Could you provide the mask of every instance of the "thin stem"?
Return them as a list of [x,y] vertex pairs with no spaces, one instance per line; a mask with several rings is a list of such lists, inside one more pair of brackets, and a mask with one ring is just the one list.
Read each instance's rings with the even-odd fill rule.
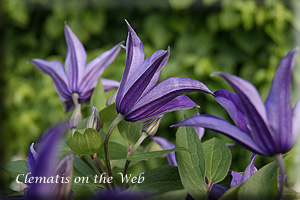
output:
[[[131,161],[129,159],[135,152],[136,150],[144,140],[144,139],[148,137],[148,135],[144,132],[142,132],[142,134],[138,141],[136,143],[133,147],[133,148],[130,149],[127,155],[127,157],[126,162],[124,167],[123,176],[125,176],[127,172],[129,165]],[[124,180],[122,187],[122,189],[124,189],[125,183],[125,182]]]
[[[129,165],[131,161],[127,159],[125,164],[123,173],[123,177],[126,175]],[[125,180],[122,184],[122,191],[124,189],[125,185]]]
[[138,148],[145,138],[149,137],[148,136],[144,131],[142,134],[142,135],[137,142],[129,152],[127,155],[127,161],[128,159],[129,158],[133,155],[137,148]]
[[208,183],[207,188],[207,190],[206,199],[209,200],[209,196],[211,189],[213,185],[214,184]]
[[283,192],[285,180],[285,166],[283,161],[282,154],[278,154],[276,155],[275,156],[275,157],[280,169],[280,187],[279,192],[276,199],[280,200],[279,199],[281,198]]
[[[110,163],[109,155],[108,146],[109,139],[114,129],[120,121],[121,122],[124,118],[124,116],[120,114],[119,114],[112,123],[109,128],[105,137],[104,142],[104,147],[105,159],[105,163],[106,171],[109,177],[113,176],[112,175],[112,171]],[[113,186],[113,181],[112,184]]]
[[85,156],[77,156],[86,164],[87,164],[94,173],[99,176],[99,175],[90,164],[84,157]]
[[[91,159],[92,159],[96,167],[100,173],[101,174],[103,174],[103,168],[101,164],[97,158],[97,153],[96,153],[92,155],[91,154]],[[108,183],[104,182],[106,183],[104,183],[106,188],[109,189],[110,189]],[[99,175],[98,175],[99,177],[101,176]],[[108,178],[107,175],[106,178]]]

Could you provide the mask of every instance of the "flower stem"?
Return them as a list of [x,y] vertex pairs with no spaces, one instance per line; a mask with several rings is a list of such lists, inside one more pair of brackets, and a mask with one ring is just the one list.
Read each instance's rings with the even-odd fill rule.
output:
[[[127,155],[127,157],[126,162],[124,167],[123,176],[125,176],[127,172],[129,165],[131,161],[128,159],[134,154],[136,150],[144,140],[144,139],[148,137],[148,135],[144,132],[142,132],[142,134],[138,141],[136,143],[133,147],[133,148],[130,149]],[[122,189],[124,189],[125,183],[125,182],[124,180],[122,187]]]
[[275,155],[275,158],[279,166],[280,170],[280,187],[279,192],[276,199],[280,200],[279,199],[281,198],[283,192],[285,180],[285,166],[283,161],[282,154],[279,154]]
[[[108,130],[104,140],[104,145],[105,161],[105,165],[106,171],[109,177],[113,176],[112,175],[112,171],[110,163],[109,155],[108,146],[109,139],[114,129],[120,121],[121,122],[124,118],[125,117],[121,114],[119,114],[111,124]],[[113,186],[113,181],[112,184]]]

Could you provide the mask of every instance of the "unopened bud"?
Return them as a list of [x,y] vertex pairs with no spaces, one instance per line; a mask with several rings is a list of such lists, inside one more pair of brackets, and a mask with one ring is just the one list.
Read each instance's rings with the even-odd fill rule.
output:
[[107,106],[114,104],[116,99],[117,92],[115,92],[107,99],[106,103],[106,107]]
[[98,133],[100,129],[100,120],[99,113],[94,103],[93,107],[92,112],[87,122],[86,128],[91,128],[97,131]]
[[160,117],[153,119],[152,119],[143,125],[142,130],[142,132],[146,133],[149,137],[153,137],[156,133],[158,129],[160,122],[163,116],[160,116]]
[[77,104],[77,105],[69,121],[69,128],[72,130],[77,128],[79,124],[82,119],[81,108],[81,104]]

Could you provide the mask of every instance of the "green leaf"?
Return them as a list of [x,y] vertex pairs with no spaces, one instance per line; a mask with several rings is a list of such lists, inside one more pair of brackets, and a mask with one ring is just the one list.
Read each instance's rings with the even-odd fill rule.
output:
[[187,189],[190,195],[195,199],[205,199],[206,195],[205,171],[205,160],[202,146],[200,141],[196,133],[192,127],[179,127],[176,134],[176,147],[183,147],[189,150],[189,152],[181,151],[176,153],[176,158],[178,166],[179,172],[183,186]]
[[118,124],[118,129],[121,135],[124,139],[128,145],[134,145],[140,137],[142,134],[142,130],[143,122],[136,123],[132,122],[128,122],[124,120]]
[[231,188],[224,193],[219,200],[227,200],[238,199],[238,192],[242,184],[239,184]]
[[129,160],[134,161],[139,161],[146,160],[158,157],[165,154],[176,151],[189,151],[185,148],[181,147],[177,147],[169,150],[165,150],[155,151],[143,153],[133,155]]
[[19,181],[24,182],[25,178],[25,176],[21,176],[20,174],[24,174],[25,175],[30,172],[29,171],[27,161],[23,160],[19,160],[15,161],[3,164],[2,166],[1,164],[1,168],[9,174],[12,178],[16,179],[19,174],[20,176],[18,178]]
[[109,127],[112,122],[117,116],[118,115],[115,108],[115,104],[113,104],[109,106],[101,110],[100,110],[99,114],[101,126],[105,132],[107,131]]
[[146,172],[144,175],[144,181],[137,186],[141,189],[147,190],[151,190],[155,192],[162,193],[175,190],[183,189],[183,188],[178,171],[178,169],[176,166],[167,165],[160,167],[159,167]]
[[91,95],[90,105],[93,106],[95,104],[98,110],[101,110],[106,107],[106,100],[104,90],[102,84],[101,77],[100,77],[97,85],[93,92],[92,97]]
[[[126,159],[127,157],[127,147],[120,144],[121,143],[113,142],[109,142],[109,155],[111,160]],[[103,159],[105,159],[104,154],[104,150],[105,149],[101,148],[98,153],[98,158]]]
[[70,143],[70,146],[71,150],[78,154],[82,154],[91,155],[98,151],[97,150],[103,146],[103,141],[102,139],[96,130],[89,128],[87,129],[86,129],[83,135],[80,132],[76,131],[75,131]]
[[277,181],[277,170],[278,166],[276,162],[274,161],[263,167],[252,176],[245,182],[243,183],[238,192],[238,199],[245,199],[249,198],[249,194],[251,194],[251,199],[261,199],[259,200],[268,199],[274,199],[276,196],[278,192]]
[[205,156],[205,162],[206,176],[210,184],[211,183],[216,183],[222,181],[226,176],[230,167],[231,161],[231,154],[229,149],[224,142],[217,138],[213,138],[203,143],[203,148]]
[[[76,156],[74,156],[75,160],[74,158],[74,168],[79,172],[85,176],[88,176],[96,174],[92,171],[94,170],[95,171],[97,170],[93,168],[92,170],[85,162],[87,162],[86,157],[82,159],[81,159]],[[84,162],[84,161],[82,160],[84,160],[86,161]]]

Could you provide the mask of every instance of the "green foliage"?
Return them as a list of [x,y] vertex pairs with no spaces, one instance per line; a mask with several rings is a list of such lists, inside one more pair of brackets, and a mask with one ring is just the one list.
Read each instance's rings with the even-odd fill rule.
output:
[[106,106],[106,100],[103,87],[102,82],[100,77],[97,85],[93,92],[93,93],[91,97],[91,101],[90,103],[92,107],[95,103],[95,105],[98,110],[101,110],[105,108]]
[[118,128],[119,132],[129,146],[134,145],[140,137],[142,134],[142,130],[143,122],[136,123],[130,122],[128,122],[124,120],[118,124]]
[[83,134],[77,131],[75,131],[70,143],[70,146],[71,150],[78,154],[92,155],[97,152],[97,150],[101,148],[103,145],[103,141],[102,139],[96,130],[89,128],[85,130]]
[[223,180],[226,176],[229,170],[231,163],[231,155],[230,151],[224,142],[217,138],[213,138],[203,143],[203,148],[205,156],[205,175],[208,180],[208,182],[212,184],[217,183]]
[[206,195],[205,172],[205,159],[202,146],[200,141],[196,133],[192,127],[179,127],[176,134],[176,147],[183,147],[189,150],[189,152],[176,152],[176,159],[181,180],[184,187],[194,199],[204,199]]
[[[19,160],[18,161],[14,161],[9,163],[3,164],[0,167],[1,168],[5,171],[14,179],[18,178],[18,181],[24,182],[26,174],[29,172],[27,161]],[[20,175],[19,178],[18,175],[19,175]],[[25,175],[22,175],[23,174]]]
[[183,188],[178,171],[178,169],[176,166],[166,165],[165,166],[159,167],[149,171],[144,174],[144,180],[142,183],[138,184],[139,189],[150,190],[154,192],[161,193],[177,190],[183,189]]

